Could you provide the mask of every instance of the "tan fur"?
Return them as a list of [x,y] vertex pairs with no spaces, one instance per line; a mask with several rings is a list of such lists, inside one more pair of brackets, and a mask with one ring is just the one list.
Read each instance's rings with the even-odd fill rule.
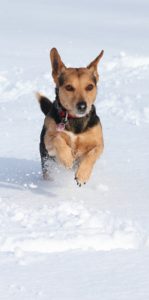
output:
[[80,163],[78,169],[76,173],[76,179],[81,183],[85,183],[89,178],[91,174],[93,166],[97,159],[101,154],[103,150],[103,141],[102,130],[99,124],[79,135],[78,135],[76,151],[76,155],[80,157]]
[[50,56],[52,67],[52,75],[54,80],[57,85],[58,81],[58,77],[63,70],[65,70],[66,67],[65,66],[61,59],[61,58],[56,48],[52,48],[50,52]]

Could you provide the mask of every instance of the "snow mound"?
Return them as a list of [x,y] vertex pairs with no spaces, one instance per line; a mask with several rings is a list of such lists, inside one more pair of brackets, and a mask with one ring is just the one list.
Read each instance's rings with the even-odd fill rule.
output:
[[24,252],[37,252],[42,253],[59,252],[78,249],[85,250],[106,250],[106,251],[119,248],[120,249],[136,249],[144,245],[144,236],[137,224],[129,220],[123,220],[113,216],[109,211],[93,210],[87,209],[82,203],[69,203],[69,201],[65,201],[53,207],[46,205],[35,210],[31,208],[22,208],[18,205],[12,203],[9,207],[4,201],[1,201],[1,210],[0,214],[1,226],[0,251],[5,252],[13,252],[17,254]]
[[129,56],[122,52],[119,56],[113,57],[113,59],[105,63],[103,70],[101,72],[101,80],[103,81],[101,85],[101,89],[99,93],[99,98],[100,102],[98,105],[99,111],[105,114],[113,115],[122,119],[127,122],[138,126],[144,123],[149,123],[149,94],[147,86],[148,79],[149,73],[149,57],[137,56]]

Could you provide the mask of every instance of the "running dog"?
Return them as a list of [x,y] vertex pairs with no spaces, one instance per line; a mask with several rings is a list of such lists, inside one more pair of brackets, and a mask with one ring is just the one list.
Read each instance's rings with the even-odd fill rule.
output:
[[101,52],[87,67],[75,68],[66,67],[62,61],[60,56],[56,48],[52,48],[50,52],[50,56],[52,68],[52,75],[56,86],[55,90],[56,96],[54,103],[39,93],[36,94],[42,111],[45,115],[44,123],[40,139],[40,150],[42,170],[44,179],[49,179],[49,163],[51,159],[59,162],[67,168],[72,168],[75,162],[77,162],[77,169],[75,175],[75,180],[79,186],[87,182],[91,174],[94,164],[101,154],[103,150],[103,139],[102,128],[100,120],[96,113],[96,110],[94,104],[97,92],[97,83],[99,79],[99,76],[97,68],[99,62],[103,55],[104,51],[102,50]]

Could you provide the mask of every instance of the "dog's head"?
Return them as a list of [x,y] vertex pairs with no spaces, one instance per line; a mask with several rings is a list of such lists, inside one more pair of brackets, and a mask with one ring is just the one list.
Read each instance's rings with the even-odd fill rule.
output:
[[57,87],[59,96],[59,100],[61,104],[69,113],[78,117],[81,117],[87,114],[91,109],[92,105],[95,101],[97,90],[97,84],[99,77],[97,67],[99,62],[103,55],[104,51],[102,50],[100,54],[85,68],[67,68],[62,61],[60,56],[56,48],[51,48],[50,55],[52,67],[52,75]]

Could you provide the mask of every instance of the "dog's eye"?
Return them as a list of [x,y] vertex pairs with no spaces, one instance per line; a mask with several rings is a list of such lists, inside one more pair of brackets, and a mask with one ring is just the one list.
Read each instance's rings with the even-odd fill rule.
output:
[[94,85],[93,84],[89,84],[86,88],[86,91],[91,91],[94,87]]
[[70,85],[66,85],[65,88],[67,91],[73,92],[75,90],[73,86]]

